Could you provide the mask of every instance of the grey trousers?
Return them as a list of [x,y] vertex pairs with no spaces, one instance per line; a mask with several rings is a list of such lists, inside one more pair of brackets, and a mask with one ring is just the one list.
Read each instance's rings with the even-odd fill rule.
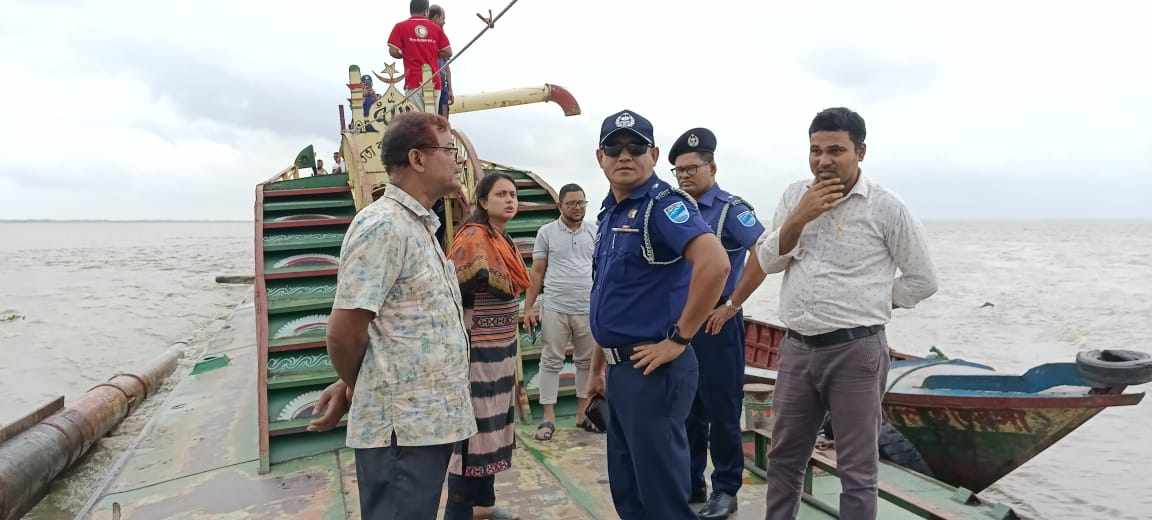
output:
[[453,444],[426,446],[396,446],[396,437],[392,436],[392,446],[380,448],[356,449],[356,466],[362,518],[368,520],[435,520],[448,465],[453,449]]
[[872,336],[842,344],[816,348],[809,347],[787,336],[781,347],[781,359],[773,400],[775,422],[767,472],[767,497],[766,520],[793,519],[797,516],[805,469],[813,451],[815,440],[826,413],[830,412],[836,438],[837,464],[842,486],[839,507],[840,519],[876,519],[879,456],[877,442],[882,419],[881,400],[889,365],[889,355],[885,335],[883,331]]
[[577,371],[576,378],[577,398],[587,398],[587,380],[594,350],[598,347],[590,331],[589,315],[585,314],[581,315],[565,314],[542,308],[540,312],[544,344],[540,357],[539,402],[543,405],[553,405],[557,402],[560,374],[563,368],[566,355],[566,347],[570,343],[574,346],[573,359]]

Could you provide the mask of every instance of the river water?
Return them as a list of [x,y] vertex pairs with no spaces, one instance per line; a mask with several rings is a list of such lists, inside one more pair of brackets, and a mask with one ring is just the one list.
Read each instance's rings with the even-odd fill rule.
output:
[[[195,343],[223,325],[232,307],[245,298],[250,287],[215,284],[214,275],[252,273],[252,225],[248,223],[0,223],[0,396],[0,424],[57,395],[74,397],[117,372],[146,361],[177,340]],[[1095,348],[1150,349],[1143,327],[1152,321],[1152,222],[926,222],[926,226],[940,277],[940,292],[914,309],[898,311],[887,333],[892,347],[915,355],[935,346],[951,356],[987,363],[1002,371],[1021,371],[1040,363],[1073,360],[1077,351]],[[1008,503],[1032,518],[1152,518],[1152,463],[1152,404],[1145,402],[1135,406],[1107,410],[985,492],[989,498]],[[136,416],[117,437],[102,442],[102,458],[71,476],[30,517],[63,518],[82,505],[103,468],[144,419]],[[779,279],[772,276],[745,307],[750,316],[775,321]]]

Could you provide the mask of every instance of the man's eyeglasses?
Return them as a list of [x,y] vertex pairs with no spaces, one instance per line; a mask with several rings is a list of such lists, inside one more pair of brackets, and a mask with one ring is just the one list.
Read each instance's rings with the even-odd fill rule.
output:
[[649,145],[642,143],[626,143],[624,144],[601,145],[601,150],[609,157],[615,158],[620,156],[623,151],[626,149],[629,155],[635,157],[643,155],[649,151]]
[[564,207],[575,209],[584,208],[587,206],[587,201],[582,200],[580,201],[568,201],[563,203]]
[[691,165],[680,167],[675,167],[670,169],[674,176],[678,178],[683,178],[695,176],[700,168],[710,163],[705,163],[703,164]]
[[420,149],[439,149],[444,150],[453,155],[456,163],[459,164],[463,164],[465,160],[463,149],[457,146],[421,146]]

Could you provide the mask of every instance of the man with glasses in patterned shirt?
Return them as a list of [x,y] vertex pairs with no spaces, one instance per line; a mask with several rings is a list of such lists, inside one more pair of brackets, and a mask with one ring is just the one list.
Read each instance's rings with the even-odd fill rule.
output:
[[463,160],[446,118],[422,112],[408,112],[392,121],[382,139],[382,159],[390,181],[382,197],[359,212],[347,230],[342,246],[336,293],[326,335],[327,350],[340,380],[324,390],[314,409],[319,415],[308,428],[314,432],[333,428],[349,407],[346,443],[355,453],[361,511],[364,518],[434,520],[454,443],[475,435],[477,428],[470,397],[468,332],[465,326],[462,300],[454,269],[433,235],[441,222],[431,210],[434,202],[461,189],[456,174]]

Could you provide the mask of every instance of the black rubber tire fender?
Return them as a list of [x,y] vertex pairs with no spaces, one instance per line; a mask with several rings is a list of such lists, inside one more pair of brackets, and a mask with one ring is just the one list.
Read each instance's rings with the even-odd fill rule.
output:
[[894,463],[927,476],[933,476],[932,471],[914,445],[898,430],[888,422],[884,421],[881,426],[878,439],[878,446],[881,459],[888,460]]
[[1125,350],[1106,349],[1084,351],[1077,354],[1076,361],[1077,368],[1082,378],[1087,385],[1096,388],[1136,385],[1152,382],[1152,356],[1144,352]]

